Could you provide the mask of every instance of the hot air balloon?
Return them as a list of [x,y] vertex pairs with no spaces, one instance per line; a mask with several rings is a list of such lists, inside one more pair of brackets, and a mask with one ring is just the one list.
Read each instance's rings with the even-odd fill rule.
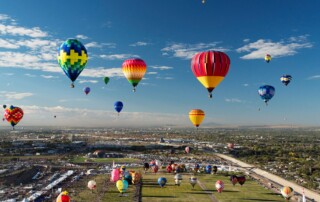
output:
[[234,187],[235,185],[238,181],[237,176],[236,175],[232,175],[231,177],[230,175],[230,181],[233,185]]
[[85,87],[83,90],[86,95],[88,95],[89,94],[91,90],[90,87]]
[[213,173],[216,174],[218,170],[217,166],[213,166]]
[[162,162],[159,160],[155,160],[155,165],[157,165],[160,169],[162,165]]
[[122,70],[129,83],[131,83],[133,87],[133,92],[137,91],[136,90],[136,87],[145,74],[147,69],[147,67],[145,63],[142,59],[136,58],[132,58],[134,59],[128,59],[123,62],[122,66]]
[[272,58],[270,54],[266,54],[265,56],[265,60],[268,64],[270,62]]
[[64,192],[61,192],[58,196],[56,200],[56,202],[70,202],[70,198],[67,191],[62,191]]
[[205,4],[206,0],[202,0],[202,3]]
[[182,175],[181,174],[177,174],[174,176],[175,184],[176,185],[180,186],[182,179]]
[[150,167],[148,163],[144,163],[144,168],[145,174],[146,172],[149,168]]
[[121,111],[123,107],[123,103],[121,101],[117,101],[114,103],[114,107],[115,109],[118,113],[118,116]]
[[236,178],[238,179],[237,180],[241,186],[245,183],[246,179],[245,176],[240,176]]
[[104,77],[104,83],[107,85],[110,79],[108,78],[110,77]]
[[159,179],[158,177],[158,183],[162,189],[164,187],[167,181],[168,180],[164,177],[160,177]]
[[142,176],[140,172],[130,171],[130,172],[132,179],[132,184],[136,184],[140,182],[141,180],[141,176]]
[[201,52],[196,54],[192,59],[191,64],[191,68],[194,74],[202,85],[207,89],[209,93],[209,97],[212,98],[212,92],[220,83],[225,77],[227,74],[229,70],[230,64],[230,59],[225,53],[217,51],[209,51],[207,52]]
[[87,187],[93,192],[94,189],[96,189],[96,182],[94,180],[90,180],[88,183]]
[[195,127],[196,125],[197,129],[202,122],[205,116],[204,110],[203,112],[201,109],[194,109],[189,112],[189,116],[190,120],[193,124]]
[[287,186],[284,187],[280,190],[283,197],[287,200],[288,200],[293,196],[294,192],[292,188]]
[[195,184],[197,184],[197,178],[195,176],[191,176],[190,179],[190,183],[194,189]]
[[292,77],[289,75],[283,75],[280,79],[282,83],[286,86],[291,82]]
[[190,152],[190,148],[188,146],[185,148],[185,152],[188,154]]
[[8,105],[3,105],[4,110],[7,106]]
[[54,115],[54,118],[56,118],[56,115]]
[[125,180],[119,180],[116,182],[116,186],[120,193],[123,194],[128,188],[128,182]]
[[152,166],[156,165],[156,161],[154,160],[153,160],[149,162],[149,165]]
[[169,164],[166,168],[167,172],[170,173],[172,172],[172,166],[170,165]]
[[22,109],[18,107],[13,106],[11,105],[10,107],[5,109],[4,118],[10,123],[14,130],[14,126],[18,124],[21,119],[22,119],[24,114]]
[[211,174],[212,168],[212,166],[211,165],[207,165],[205,168],[205,172],[208,174]]
[[198,172],[199,168],[200,170],[200,166],[197,162],[194,166],[194,171],[197,172]]
[[218,180],[215,184],[215,186],[218,192],[221,193],[224,188],[224,183],[220,180]]
[[266,104],[267,106],[268,101],[274,96],[275,92],[275,88],[273,86],[267,85],[263,85],[265,86],[260,86],[259,90],[258,91],[258,92],[260,96],[264,101]]
[[61,68],[69,78],[72,82],[71,87],[74,88],[74,82],[86,66],[88,59],[87,51],[85,47],[81,42],[76,39],[69,39],[62,43],[58,50],[58,57],[57,55],[58,62]]
[[117,182],[120,178],[120,170],[116,168],[112,170],[111,175],[111,181],[113,182]]
[[123,172],[126,170],[126,166],[122,165],[120,168],[120,171]]
[[155,173],[157,173],[159,169],[160,168],[156,165],[152,166],[152,171]]
[[132,178],[131,174],[127,171],[126,170],[123,174],[123,179],[127,181],[129,183],[127,184],[132,184]]

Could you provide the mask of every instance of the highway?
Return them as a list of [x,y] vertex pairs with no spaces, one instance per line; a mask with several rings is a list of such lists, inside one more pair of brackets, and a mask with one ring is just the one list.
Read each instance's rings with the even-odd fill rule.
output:
[[277,183],[283,186],[289,186],[293,188],[296,193],[302,194],[302,192],[303,188],[304,188],[305,196],[308,198],[313,199],[317,202],[320,202],[320,195],[317,193],[311,190],[305,188],[301,186],[289,181],[282,178],[276,175],[270,173],[261,169],[257,168],[255,168],[255,166],[245,163],[229,156],[222,154],[215,153],[215,155],[221,158],[231,162],[240,166],[240,167],[249,168],[251,167],[250,172],[253,172],[264,177]]

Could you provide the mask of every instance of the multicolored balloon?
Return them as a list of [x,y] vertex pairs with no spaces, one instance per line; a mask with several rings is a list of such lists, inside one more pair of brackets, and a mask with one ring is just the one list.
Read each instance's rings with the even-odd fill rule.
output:
[[207,165],[205,168],[205,172],[208,174],[211,174],[212,168],[212,166],[211,165]]
[[194,109],[189,112],[189,116],[190,120],[193,124],[195,126],[198,128],[202,122],[205,116],[204,110],[203,112],[201,109]]
[[76,39],[69,39],[62,43],[58,50],[58,54],[57,56],[58,62],[61,68],[64,72],[69,78],[72,82],[71,87],[74,88],[74,82],[86,66],[88,60],[88,56],[87,51],[85,47],[81,42]]
[[155,173],[157,173],[159,169],[160,168],[156,165],[152,166],[152,171]]
[[228,149],[233,150],[234,148],[234,143],[228,143],[227,145]]
[[107,85],[110,79],[108,78],[110,77],[104,77],[104,83]]
[[56,202],[70,202],[70,198],[67,191],[62,191],[64,192],[61,192],[58,196],[56,200]]
[[146,72],[147,68],[146,64],[145,63],[142,59],[136,58],[132,58],[134,59],[128,59],[123,62],[122,66],[122,70],[129,83],[131,83],[133,87],[133,92],[137,91],[136,90],[136,87],[140,81],[144,76]]
[[162,189],[164,187],[167,181],[168,180],[164,177],[160,177],[159,179],[158,177],[158,183]]
[[265,86],[261,86],[258,91],[258,92],[260,96],[264,101],[266,104],[267,105],[269,100],[274,96],[275,92],[275,88],[273,86],[267,85],[263,85]]
[[201,52],[196,54],[192,59],[191,63],[191,67],[192,71],[201,84],[207,89],[209,93],[209,97],[212,98],[212,92],[220,83],[225,77],[227,74],[229,70],[230,65],[230,61],[229,57],[225,53],[217,51],[209,51],[205,52]]
[[270,62],[272,58],[270,54],[266,54],[264,60],[265,58],[265,60],[268,64]]
[[5,119],[10,123],[14,130],[14,126],[18,124],[21,119],[23,118],[24,113],[22,109],[18,107],[13,106],[11,105],[10,107],[5,109],[4,116]]
[[116,182],[116,186],[121,194],[123,194],[127,190],[129,185],[127,181],[125,180],[119,180]]
[[180,186],[182,179],[182,175],[181,174],[177,174],[174,176],[175,184],[176,185]]
[[217,189],[218,193],[221,193],[224,188],[224,184],[223,181],[219,180],[215,183],[216,191]]
[[88,95],[89,94],[91,90],[90,87],[85,87],[83,90],[86,95]]
[[290,83],[292,78],[291,75],[283,75],[280,79],[281,82],[286,86]]
[[282,188],[280,189],[282,190],[280,190],[283,197],[287,200],[288,200],[293,196],[294,192],[293,188],[289,187],[290,186],[286,186]]
[[118,112],[118,116],[121,111],[123,107],[123,103],[120,101],[116,101],[114,104],[114,109]]

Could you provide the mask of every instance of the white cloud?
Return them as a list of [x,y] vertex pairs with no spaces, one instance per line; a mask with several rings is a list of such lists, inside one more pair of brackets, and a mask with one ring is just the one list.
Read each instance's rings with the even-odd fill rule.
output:
[[98,80],[90,80],[78,79],[78,82],[81,83],[98,83]]
[[158,72],[149,72],[146,74],[153,75],[158,74]]
[[101,48],[102,46],[103,45],[96,43],[98,42],[91,42],[84,45],[86,46],[84,47],[89,48]]
[[314,45],[307,41],[307,35],[303,35],[304,36],[293,37],[289,38],[289,39],[284,41],[284,40],[277,42],[273,42],[270,40],[260,39],[255,42],[250,43],[245,45],[245,46],[238,48],[236,51],[240,53],[245,52],[250,52],[240,58],[244,59],[259,59],[264,58],[265,54],[269,54],[273,57],[278,57],[291,56],[297,54],[297,50],[306,48],[310,48]]
[[168,55],[172,54],[173,57],[175,57],[183,59],[188,59],[192,58],[195,54],[199,52],[208,50],[223,51],[228,51],[228,49],[218,46],[219,42],[214,42],[210,43],[204,43],[192,44],[174,43],[160,50],[162,51],[162,55]]
[[9,76],[13,76],[15,74],[13,73],[4,73],[1,75]]
[[11,20],[11,19],[8,15],[4,14],[0,14],[0,21]]
[[27,36],[35,38],[40,37],[47,37],[48,35],[48,33],[43,31],[38,27],[30,28],[32,29],[19,26],[13,25],[8,25],[0,24],[0,32],[2,35],[6,35],[23,36]]
[[173,69],[173,67],[167,66],[161,66],[155,65],[153,66],[149,66],[150,68],[162,70],[166,70]]
[[0,97],[3,97],[7,99],[5,100],[19,100],[23,99],[27,97],[33,96],[35,94],[27,92],[25,93],[10,92],[4,91],[0,91]]
[[250,41],[250,39],[244,39],[244,40],[242,41],[246,43]]
[[88,68],[84,69],[82,73],[81,72],[81,76],[88,77],[120,77],[124,77],[124,75],[122,71],[122,68],[108,68],[108,69],[101,67],[97,68]]
[[49,79],[58,78],[60,77],[49,75],[42,75],[40,76],[46,79]]
[[101,58],[109,60],[122,60],[132,58],[136,58],[140,57],[138,55],[130,54],[112,54],[108,55],[100,55]]
[[137,46],[144,46],[151,45],[151,43],[144,42],[140,41],[134,43],[129,45],[130,46],[136,47]]
[[84,35],[79,34],[78,36],[77,34],[75,38],[84,40],[87,39],[88,39],[88,37]]
[[237,103],[244,103],[246,102],[237,98],[226,98],[225,100],[226,102]]
[[0,39],[0,46],[1,48],[12,49],[18,49],[20,46],[15,43],[14,44],[14,40],[10,40]]
[[243,84],[244,87],[248,87],[250,85],[246,83],[247,84]]
[[28,74],[24,74],[25,76],[34,78],[35,77],[37,76],[32,74],[26,73]]
[[156,79],[158,79],[171,80],[175,78],[171,77],[158,77],[160,76],[156,77]]
[[313,80],[320,79],[320,75],[313,75],[315,76],[311,76],[306,79],[308,80]]

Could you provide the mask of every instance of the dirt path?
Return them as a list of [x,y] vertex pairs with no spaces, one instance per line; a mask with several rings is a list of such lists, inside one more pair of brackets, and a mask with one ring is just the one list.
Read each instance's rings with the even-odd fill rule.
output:
[[212,192],[208,191],[207,190],[206,186],[203,184],[198,180],[199,181],[197,181],[199,185],[202,189],[204,192],[208,194],[212,202],[218,202],[218,201],[215,197]]

